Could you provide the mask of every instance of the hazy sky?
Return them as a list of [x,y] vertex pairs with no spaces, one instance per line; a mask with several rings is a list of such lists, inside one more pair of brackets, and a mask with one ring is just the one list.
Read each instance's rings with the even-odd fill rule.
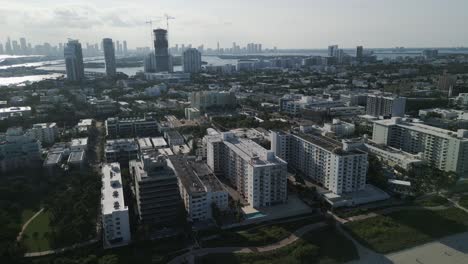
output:
[[[14,38],[25,37],[35,43],[48,41],[52,43],[65,42],[67,38],[76,38],[83,42],[98,42],[105,37],[110,37],[116,40],[126,39],[130,47],[149,46],[150,38],[150,27],[144,22],[167,13],[177,18],[170,21],[170,45],[177,43],[205,44],[206,47],[215,47],[218,40],[222,47],[230,47],[234,41],[243,46],[248,42],[263,43],[264,47],[293,48],[325,48],[330,44],[338,44],[342,47],[354,47],[359,44],[368,47],[439,47],[468,46],[468,0],[0,0],[0,42],[4,42],[8,36]],[[165,26],[165,22],[161,21],[154,26]]]

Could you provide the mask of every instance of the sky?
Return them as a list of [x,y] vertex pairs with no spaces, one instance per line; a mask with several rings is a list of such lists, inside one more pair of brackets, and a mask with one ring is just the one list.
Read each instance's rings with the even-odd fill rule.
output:
[[221,47],[231,47],[234,41],[242,46],[249,42],[262,43],[265,48],[277,47],[282,49],[289,48],[324,48],[332,44],[337,44],[344,48],[351,48],[360,45],[371,48],[386,48],[399,46],[410,47],[453,47],[468,46],[468,0],[15,0],[0,0],[0,42],[4,43],[8,36],[14,39],[25,37],[34,44],[46,42],[53,43],[66,42],[67,38],[79,39],[83,43],[97,43],[107,36],[116,40],[127,40],[130,48],[150,46],[151,37],[150,25],[145,21],[154,20],[153,27],[166,27],[165,20],[159,19],[166,13],[176,18],[169,21],[169,37],[170,45],[183,43],[215,48],[218,41]]

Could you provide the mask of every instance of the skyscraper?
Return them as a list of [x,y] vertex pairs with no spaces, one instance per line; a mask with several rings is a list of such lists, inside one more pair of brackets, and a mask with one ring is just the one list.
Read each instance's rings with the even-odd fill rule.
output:
[[183,68],[184,72],[189,73],[198,73],[201,69],[201,54],[197,49],[191,48],[186,50],[183,53]]
[[20,47],[22,54],[27,54],[27,45],[26,40],[23,36],[23,38],[20,38]]
[[359,61],[360,60],[363,58],[363,46],[357,46],[356,51],[356,57]]
[[116,75],[116,71],[115,50],[114,45],[111,38],[104,38],[103,41],[103,47],[105,60],[106,68],[106,73],[108,77],[113,77]]
[[115,44],[116,53],[119,54],[121,53],[120,46],[120,41],[117,40]]
[[331,57],[337,57],[338,53],[338,45],[332,45],[328,47],[328,56]]
[[84,77],[84,69],[82,49],[81,43],[77,40],[69,40],[64,49],[65,64],[66,64],[67,79],[71,81],[81,81]]
[[155,38],[154,43],[155,50],[156,64],[156,72],[170,72],[170,65],[168,47],[167,30],[161,29],[157,29],[153,31],[154,33]]
[[127,41],[124,40],[123,43],[123,55],[125,55],[126,56],[128,51],[127,46]]
[[11,55],[12,55],[12,51],[11,42],[10,38],[8,38],[6,43],[5,46],[5,50],[6,54]]
[[4,54],[4,51],[3,46],[0,42],[0,54]]

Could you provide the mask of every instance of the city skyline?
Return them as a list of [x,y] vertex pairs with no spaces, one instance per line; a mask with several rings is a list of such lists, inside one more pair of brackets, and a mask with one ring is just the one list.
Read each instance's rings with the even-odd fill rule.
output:
[[[182,43],[202,44],[215,49],[218,41],[222,47],[229,47],[233,43],[248,43],[253,40],[264,45],[266,49],[275,46],[282,49],[323,48],[332,43],[336,43],[345,48],[350,48],[361,45],[371,48],[388,48],[397,46],[414,47],[452,47],[467,46],[468,36],[461,34],[455,30],[468,23],[468,15],[465,11],[468,7],[467,1],[453,0],[449,6],[444,1],[436,0],[425,1],[416,0],[409,3],[402,1],[372,1],[368,0],[334,1],[311,1],[295,0],[286,4],[280,1],[258,1],[254,2],[240,1],[223,1],[222,5],[214,1],[208,0],[189,3],[178,1],[153,1],[141,0],[130,3],[121,0],[113,1],[111,8],[108,1],[90,4],[83,0],[69,1],[44,0],[39,3],[29,0],[25,3],[4,3],[0,8],[0,25],[11,30],[0,32],[0,39],[3,43],[9,37],[16,40],[21,37],[53,43],[63,42],[68,38],[79,39],[82,43],[93,42],[106,37],[117,39],[130,39],[129,48],[150,46],[150,25],[145,21],[157,19],[167,13],[176,18],[169,21],[169,44]],[[166,27],[166,20],[153,21],[153,28]]]

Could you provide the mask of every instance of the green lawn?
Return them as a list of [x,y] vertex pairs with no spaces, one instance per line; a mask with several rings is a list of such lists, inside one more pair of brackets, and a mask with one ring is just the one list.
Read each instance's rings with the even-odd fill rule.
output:
[[385,253],[401,250],[425,243],[433,240],[439,238],[453,234],[463,232],[468,230],[468,214],[457,208],[451,208],[439,211],[423,210],[404,210],[359,221],[349,223],[345,225],[354,237],[369,247],[378,252]]
[[427,198],[421,200],[415,201],[415,204],[418,205],[427,207],[431,207],[444,205],[448,204],[448,200],[445,198],[438,195],[434,195]]
[[22,242],[25,247],[27,252],[43,251],[51,249],[50,240],[51,231],[49,225],[49,213],[46,211],[44,211],[40,214],[32,221],[30,223],[24,232]]
[[336,263],[342,263],[353,260],[358,259],[358,253],[352,242],[330,227],[310,232],[294,243],[274,251],[261,253],[224,254],[211,254],[197,259],[195,263],[202,264],[214,264],[218,263],[229,264],[260,264],[309,263],[329,264]]
[[235,230],[237,231],[230,230],[222,231],[217,238],[203,242],[203,247],[238,246],[259,246],[273,243],[288,237],[291,233],[304,226],[322,221],[324,219],[318,215],[313,217],[307,217],[307,218],[289,222],[249,228],[245,230]]
[[22,225],[26,223],[26,222],[37,212],[31,209],[24,209],[21,214],[21,223]]

